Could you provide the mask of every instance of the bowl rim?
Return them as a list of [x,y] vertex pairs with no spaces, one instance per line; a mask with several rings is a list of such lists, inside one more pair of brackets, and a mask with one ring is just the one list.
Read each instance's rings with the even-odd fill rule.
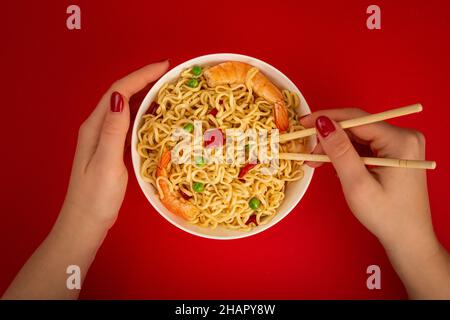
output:
[[[297,194],[297,199],[287,211],[284,216],[277,220],[271,220],[266,224],[247,232],[228,236],[224,236],[205,234],[191,230],[171,219],[164,213],[160,211],[158,207],[153,201],[153,198],[144,190],[148,183],[144,181],[140,175],[140,157],[136,150],[137,142],[137,134],[138,128],[141,122],[142,114],[142,109],[149,106],[150,101],[150,96],[154,96],[158,92],[162,85],[166,83],[175,73],[179,75],[181,71],[195,64],[200,60],[207,59],[229,61],[236,61],[249,60],[249,63],[255,62],[271,70],[271,73],[277,74],[277,77],[281,78],[297,90],[303,100],[306,104],[306,108],[310,113],[311,111],[303,95],[296,85],[282,72],[268,63],[256,58],[247,55],[232,53],[214,53],[195,57],[178,64],[168,71],[154,83],[143,99],[137,111],[133,124],[131,142],[131,157],[134,173],[140,188],[142,192],[155,210],[166,220],[176,227],[190,234],[207,239],[220,240],[231,240],[240,239],[256,235],[276,225],[294,210],[300,202],[310,185],[314,172],[314,168],[309,168],[310,174],[305,182],[305,186],[302,191]],[[314,148],[315,139],[312,142]]]

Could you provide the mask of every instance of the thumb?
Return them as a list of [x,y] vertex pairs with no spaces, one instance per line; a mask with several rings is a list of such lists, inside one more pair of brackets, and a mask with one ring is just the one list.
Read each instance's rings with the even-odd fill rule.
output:
[[110,163],[114,165],[123,163],[124,147],[130,120],[130,114],[128,102],[123,95],[116,91],[111,94],[110,101],[110,107],[107,111],[104,118],[100,134],[98,146],[96,150],[96,155],[102,163]]
[[363,162],[353,146],[349,138],[343,129],[336,123],[326,116],[321,116],[316,119],[315,125],[318,132],[318,137],[323,149],[330,159],[340,179],[342,185],[345,191],[353,190],[373,181],[373,178],[366,168]]

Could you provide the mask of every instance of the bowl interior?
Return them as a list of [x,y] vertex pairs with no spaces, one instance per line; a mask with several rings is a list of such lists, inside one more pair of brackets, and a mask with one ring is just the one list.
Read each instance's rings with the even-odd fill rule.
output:
[[[302,115],[310,113],[309,106],[298,88],[286,76],[276,69],[263,61],[247,56],[235,54],[213,54],[195,58],[185,62],[175,67],[158,80],[148,93],[142,103],[137,113],[133,127],[132,136],[132,160],[135,173],[139,184],[146,197],[152,205],[161,215],[178,228],[195,235],[213,239],[235,239],[253,235],[265,230],[269,228],[281,220],[296,206],[303,196],[307,189],[312,178],[314,169],[304,165],[304,178],[298,181],[287,183],[285,194],[285,198],[278,210],[278,212],[270,222],[264,225],[256,227],[250,231],[244,231],[230,230],[223,227],[218,227],[215,229],[204,228],[191,224],[182,218],[168,211],[161,202],[157,191],[148,183],[143,180],[140,175],[141,160],[137,150],[137,131],[140,126],[142,117],[157,94],[160,88],[164,83],[175,81],[179,76],[182,71],[194,65],[208,66],[231,60],[244,62],[255,66],[280,88],[289,90],[297,93],[300,98],[300,105],[296,112]],[[316,142],[311,136],[308,141],[308,148],[313,148]]]

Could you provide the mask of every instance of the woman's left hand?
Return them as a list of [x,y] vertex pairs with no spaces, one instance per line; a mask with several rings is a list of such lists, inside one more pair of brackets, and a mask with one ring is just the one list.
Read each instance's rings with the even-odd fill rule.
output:
[[[108,231],[115,221],[124,198],[128,177],[127,171],[123,159],[125,143],[130,120],[129,98],[165,73],[169,66],[168,60],[148,65],[115,82],[104,95],[95,109],[86,121],[80,127],[77,146],[67,195],[59,216],[51,232],[28,260],[4,294],[2,299],[74,299],[78,297],[81,286],[97,251]],[[69,267],[76,267],[79,272],[79,286],[72,288],[67,285]]]
[[123,160],[125,141],[130,121],[129,98],[150,83],[162,76],[167,70],[169,66],[168,60],[162,62],[151,64],[144,67],[115,82],[103,96],[95,109],[79,129],[78,142],[72,169],[69,187],[62,211],[63,214],[76,214],[77,218],[99,226],[103,226],[106,230],[112,226],[116,219],[125,194],[128,177],[127,170]]

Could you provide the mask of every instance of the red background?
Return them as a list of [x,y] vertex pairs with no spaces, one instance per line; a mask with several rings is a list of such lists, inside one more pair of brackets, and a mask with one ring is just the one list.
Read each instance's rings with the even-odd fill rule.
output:
[[[149,62],[170,58],[173,65],[203,54],[223,52],[241,53],[257,57],[277,67],[299,86],[313,110],[332,107],[359,106],[371,112],[418,102],[424,103],[424,113],[391,121],[396,124],[414,127],[424,132],[427,138],[427,158],[438,161],[438,170],[429,173],[429,190],[434,224],[438,237],[446,248],[450,250],[449,186],[450,172],[446,162],[448,156],[446,140],[450,126],[450,41],[450,1],[375,1],[382,9],[382,31],[371,31],[366,28],[366,9],[373,1],[223,1],[54,1],[6,1],[1,8],[1,119],[2,155],[1,159],[0,292],[5,289],[26,260],[50,230],[62,203],[69,177],[78,127],[93,109],[101,95],[114,80]],[[206,240],[178,230],[166,221],[150,206],[136,183],[128,153],[125,158],[130,172],[127,194],[118,220],[100,249],[84,284],[81,298],[289,298],[406,298],[405,290],[390,264],[379,242],[352,216],[342,196],[338,180],[330,166],[317,170],[307,193],[294,212],[270,230],[247,239],[228,241]],[[66,9],[69,4],[79,4],[82,14],[82,30],[70,31],[65,27]],[[379,264],[382,271],[382,290],[366,289],[366,267],[371,264]]]

